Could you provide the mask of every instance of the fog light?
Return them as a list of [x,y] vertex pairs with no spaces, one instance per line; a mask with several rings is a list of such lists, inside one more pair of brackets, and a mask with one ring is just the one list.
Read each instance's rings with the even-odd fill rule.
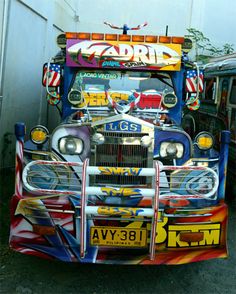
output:
[[38,144],[38,145],[43,144],[47,141],[49,132],[48,131],[46,127],[39,125],[35,127],[31,130],[30,134],[30,138],[33,143]]
[[213,144],[214,143],[213,138],[211,134],[206,132],[202,132],[198,134],[195,139],[195,144],[197,144],[198,148],[202,150],[207,150],[211,148],[212,148]]

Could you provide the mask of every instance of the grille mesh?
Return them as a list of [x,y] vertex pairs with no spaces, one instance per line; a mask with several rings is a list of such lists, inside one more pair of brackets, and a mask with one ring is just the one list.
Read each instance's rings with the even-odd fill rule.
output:
[[[140,138],[147,134],[133,133],[116,133],[104,132],[103,134],[108,141],[109,138],[109,144],[98,145],[96,151],[96,156],[95,165],[98,166],[124,167],[147,167],[148,149],[140,145],[134,144],[135,145],[127,144],[122,144],[116,143],[116,139],[123,138]],[[146,185],[146,177],[140,177],[132,176],[128,177],[124,176],[108,176],[100,175],[95,177],[95,183],[100,184],[108,184],[131,185]],[[112,143],[112,137],[115,140]]]

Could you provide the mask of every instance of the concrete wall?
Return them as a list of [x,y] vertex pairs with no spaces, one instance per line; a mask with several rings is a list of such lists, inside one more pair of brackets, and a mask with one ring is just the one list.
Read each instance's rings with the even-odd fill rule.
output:
[[[75,12],[74,7],[76,1],[42,0],[38,1],[34,0],[0,0],[0,28],[2,28],[0,37],[5,40],[5,46],[0,48],[3,56],[2,69],[0,110],[0,165],[5,167],[14,165],[14,147],[15,149],[14,126],[15,122],[22,121],[26,123],[28,132],[34,125],[39,123],[53,127],[59,119],[58,113],[56,109],[52,107],[48,108],[45,97],[45,91],[41,84],[42,72],[42,67],[45,62],[59,50],[56,45],[56,36],[63,31],[72,31],[76,30]],[[3,33],[4,23],[7,23],[6,36],[4,38]]]

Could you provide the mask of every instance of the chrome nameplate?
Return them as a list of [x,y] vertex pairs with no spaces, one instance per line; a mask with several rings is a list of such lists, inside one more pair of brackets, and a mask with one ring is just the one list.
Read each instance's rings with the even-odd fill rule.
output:
[[127,121],[123,120],[119,120],[119,121],[112,122],[105,124],[105,131],[126,132],[141,132],[141,125],[137,124]]

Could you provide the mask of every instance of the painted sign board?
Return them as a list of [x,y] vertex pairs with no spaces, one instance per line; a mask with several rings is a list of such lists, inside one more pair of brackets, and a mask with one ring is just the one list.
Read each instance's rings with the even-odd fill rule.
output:
[[121,69],[165,70],[168,71],[179,71],[181,63],[181,44],[144,43],[132,42],[104,41],[67,39],[66,62],[67,66],[74,67],[106,68]]

